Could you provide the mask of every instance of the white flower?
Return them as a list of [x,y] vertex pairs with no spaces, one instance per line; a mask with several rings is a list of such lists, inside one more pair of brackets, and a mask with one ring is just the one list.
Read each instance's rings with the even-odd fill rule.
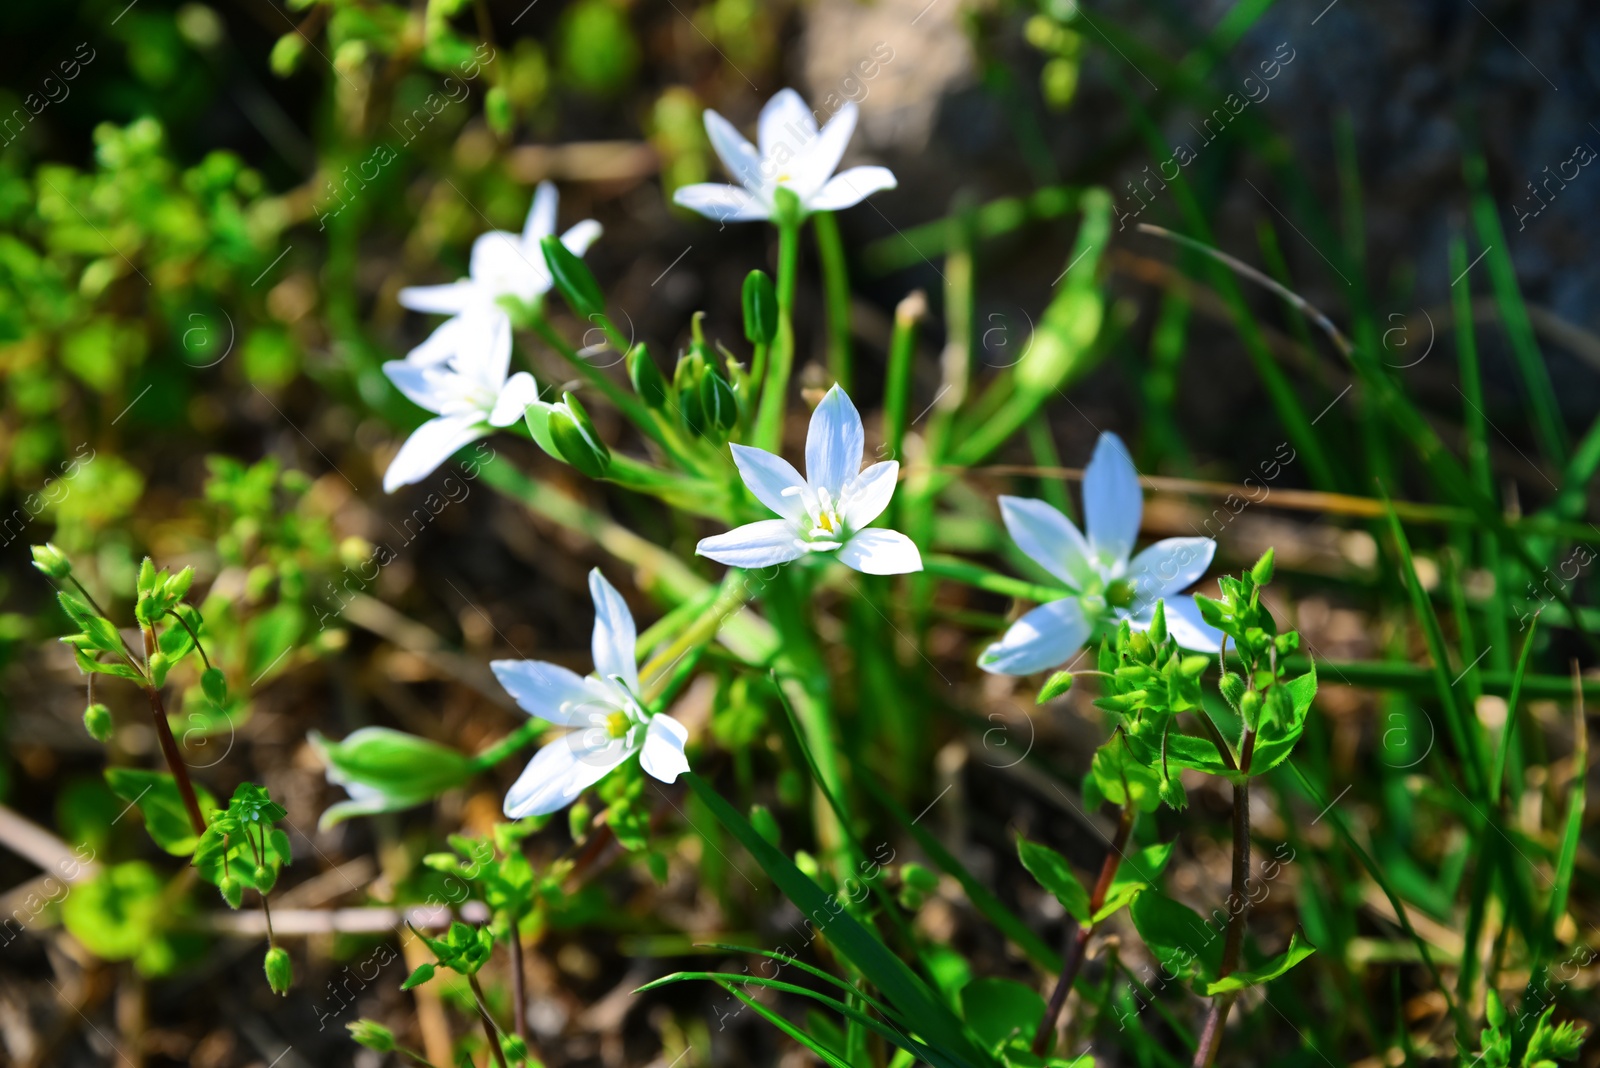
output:
[[[550,289],[553,283],[539,240],[555,232],[558,198],[556,187],[546,180],[538,185],[522,235],[497,230],[480,235],[474,242],[469,265],[469,277],[450,284],[404,288],[399,295],[400,304],[413,310],[458,316],[468,311],[499,310],[499,297],[510,296],[526,304]],[[453,323],[447,322],[407,357],[414,362],[428,364],[441,361],[452,343],[449,335]],[[602,232],[601,224],[592,219],[579,222],[562,235],[561,242],[580,257]]]
[[699,542],[696,553],[737,568],[760,568],[797,559],[809,552],[836,552],[840,562],[866,574],[897,574],[922,570],[919,551],[906,535],[891,530],[867,528],[888,506],[896,484],[899,465],[894,461],[879,462],[861,471],[865,433],[859,414],[846,393],[835,384],[816,409],[809,425],[806,447],[807,478],[802,478],[787,461],[763,450],[732,444],[733,458],[746,486],[761,503],[783,518],[751,523]]
[[857,104],[847,101],[820,130],[813,113],[795,90],[783,89],[765,105],[759,118],[759,152],[719,113],[707,108],[703,116],[709,140],[729,172],[742,186],[706,183],[682,187],[674,193],[674,202],[720,222],[770,219],[775,211],[774,193],[781,186],[795,192],[805,212],[836,211],[851,207],[876,191],[895,188],[898,182],[888,168],[862,165],[834,175],[858,120]]
[[537,661],[499,660],[490,665],[500,683],[527,713],[574,730],[540,749],[505,797],[504,812],[509,819],[552,813],[575,801],[580,794],[638,751],[644,771],[668,784],[690,769],[683,751],[688,732],[678,721],[664,714],[650,715],[643,706],[635,657],[636,627],[622,596],[595,568],[588,579],[597,614],[591,643],[596,672],[584,678],[558,665]]
[[1222,634],[1203,622],[1192,596],[1173,596],[1201,578],[1214,555],[1215,541],[1200,537],[1162,539],[1130,559],[1142,518],[1142,495],[1136,470],[1123,443],[1114,433],[1102,433],[1084,476],[1083,495],[1088,538],[1061,512],[1044,501],[1002,496],[1000,502],[1003,520],[1014,542],[1023,552],[1067,586],[1071,595],[1031,610],[1014,623],[1000,640],[986,649],[978,661],[980,668],[995,674],[1024,675],[1060,665],[1078,651],[1101,620],[1126,621],[1136,630],[1148,628],[1157,601],[1164,601],[1167,629],[1182,647],[1207,652],[1218,652]]
[[385,362],[383,372],[411,401],[438,415],[416,429],[392,461],[384,477],[385,493],[422,480],[462,447],[522,418],[525,407],[537,399],[537,384],[526,371],[508,377],[511,352],[511,327],[509,317],[479,309],[463,314],[449,323],[449,352],[427,364],[407,360]]

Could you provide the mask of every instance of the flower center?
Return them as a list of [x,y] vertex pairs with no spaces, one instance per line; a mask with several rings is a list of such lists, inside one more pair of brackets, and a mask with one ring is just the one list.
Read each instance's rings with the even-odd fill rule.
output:
[[608,735],[614,739],[620,739],[627,734],[632,725],[631,719],[626,712],[619,710],[611,713],[606,719],[606,727]]
[[1133,583],[1125,579],[1118,579],[1111,582],[1106,588],[1105,595],[1107,601],[1112,607],[1123,608],[1131,606],[1135,598],[1135,589]]
[[844,522],[837,502],[833,501],[830,491],[826,488],[818,488],[815,501],[809,511],[813,526],[808,535],[811,539],[831,541],[837,540],[844,532]]

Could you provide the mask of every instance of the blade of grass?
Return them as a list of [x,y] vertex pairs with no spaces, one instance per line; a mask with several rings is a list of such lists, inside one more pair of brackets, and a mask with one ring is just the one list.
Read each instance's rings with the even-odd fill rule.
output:
[[[1498,808],[1502,795],[1503,782],[1517,722],[1521,694],[1539,617],[1536,612],[1531,622],[1519,656],[1507,701],[1506,720],[1496,748],[1490,782],[1490,799]],[[1584,691],[1580,686],[1578,692],[1580,700]]]
[[830,374],[836,383],[848,393],[852,388],[850,288],[844,248],[834,213],[823,211],[812,216],[824,286],[827,335],[827,357]]
[[967,1031],[965,1025],[952,1014],[918,976],[879,939],[841,907],[836,912],[829,904],[835,900],[767,841],[711,785],[692,771],[682,776],[722,824],[740,841],[784,894],[827,937],[831,945],[854,964],[904,1017],[918,1021],[919,1032],[961,1064],[988,1065],[993,1063]]
[[1525,392],[1529,416],[1542,452],[1558,466],[1564,465],[1567,457],[1568,437],[1560,412],[1560,406],[1522,298],[1505,233],[1502,228],[1495,203],[1488,190],[1487,169],[1481,153],[1469,152],[1463,162],[1464,174],[1471,193],[1471,217],[1480,241],[1486,246],[1484,254],[1493,292]]
[[744,994],[728,983],[718,982],[723,989],[747,1006],[755,1010],[761,1017],[817,1056],[832,1068],[857,1068],[839,1057],[825,1046],[792,1024],[780,1015],[762,1005],[750,996]]
[[1053,974],[1061,970],[1062,958],[1013,913],[925,829],[920,827],[899,804],[871,778],[863,778],[863,786],[879,805],[891,813],[916,840],[928,857],[942,870],[957,880],[972,903],[995,927],[1042,969]]
[[1485,797],[1483,767],[1476,716],[1469,719],[1463,714],[1448,674],[1449,662],[1442,632],[1431,602],[1416,573],[1410,546],[1398,517],[1390,510],[1390,529],[1398,550],[1414,613],[1421,624],[1432,662],[1431,668],[1436,684],[1437,695],[1445,713],[1448,729],[1463,770],[1465,781],[1473,797]]

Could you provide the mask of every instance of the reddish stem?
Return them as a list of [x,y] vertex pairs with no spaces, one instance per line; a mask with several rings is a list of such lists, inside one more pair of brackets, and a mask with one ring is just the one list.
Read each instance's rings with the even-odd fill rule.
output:
[[[198,803],[198,799],[169,724],[160,692],[152,679],[146,687],[152,710],[155,729],[166,762],[174,777],[195,834],[200,835],[205,832],[206,823]],[[142,628],[147,665],[151,654],[156,650],[152,629]]]
[[1137,811],[1130,801],[1122,810],[1116,832],[1089,900],[1090,922],[1086,927],[1073,920],[1069,928],[1068,945],[1062,970],[1033,1040],[1032,1051],[1036,1056],[1044,1056],[1071,988],[1086,956],[1086,947],[1097,926],[1092,918],[1104,904],[1132,831]]

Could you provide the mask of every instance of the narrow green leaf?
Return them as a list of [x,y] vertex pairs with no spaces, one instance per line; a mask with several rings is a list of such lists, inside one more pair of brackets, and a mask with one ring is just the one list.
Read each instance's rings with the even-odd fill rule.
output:
[[977,1065],[993,1063],[922,980],[879,939],[851,916],[835,898],[802,873],[789,858],[768,844],[746,819],[699,775],[691,772],[684,776],[690,786],[723,825],[741,842],[787,897],[828,939],[830,944],[855,965],[905,1017],[915,1020],[931,1045],[947,1050],[959,1063]]
[[1223,978],[1206,984],[1205,993],[1210,996],[1266,983],[1282,975],[1315,952],[1315,947],[1303,939],[1300,931],[1296,930],[1292,935],[1289,946],[1284,953],[1253,969],[1238,970]]
[[1036,881],[1053,895],[1067,912],[1080,924],[1090,923],[1089,894],[1071,870],[1065,858],[1047,846],[1018,837],[1018,855],[1023,865]]

